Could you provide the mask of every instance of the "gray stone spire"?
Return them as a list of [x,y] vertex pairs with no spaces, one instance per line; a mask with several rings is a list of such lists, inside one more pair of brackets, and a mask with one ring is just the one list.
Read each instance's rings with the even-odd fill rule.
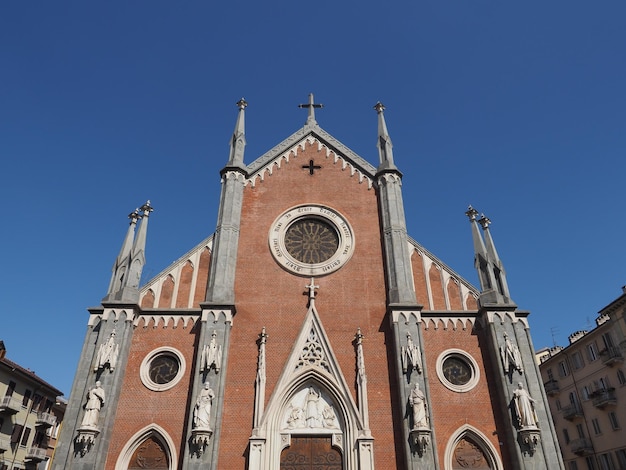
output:
[[128,215],[130,222],[124,241],[112,269],[112,275],[107,295],[103,300],[112,300],[111,296],[117,292],[121,288],[123,281],[128,269],[129,257],[133,242],[137,220],[140,219],[139,208]]
[[[475,255],[475,266],[478,272],[481,286],[481,293],[480,297],[481,305],[494,304],[501,304],[512,305],[513,301],[511,300],[503,265],[497,253],[493,240],[489,231],[490,220],[483,215],[477,220],[478,212],[470,205],[466,214],[469,218],[472,229],[472,233]],[[484,233],[484,239],[478,227],[479,223],[482,228]]]
[[379,102],[374,107],[378,114],[378,137],[381,160],[376,176],[379,198],[379,212],[381,217],[388,292],[388,305],[416,306],[417,304],[411,268],[411,255],[409,251],[408,239],[401,187],[401,172],[394,166],[391,148],[391,141],[388,135],[383,115],[384,106]]
[[391,170],[397,171],[393,158],[393,147],[391,139],[388,132],[384,116],[384,111],[385,107],[381,102],[377,102],[374,108],[377,112],[378,116],[378,135],[377,148],[378,146],[380,165],[379,163],[378,171]]
[[230,154],[228,164],[227,166],[245,168],[243,161],[245,145],[246,145],[245,132],[245,109],[248,104],[243,97],[236,103],[239,109],[237,121],[230,144]]
[[[102,302],[111,302],[134,303],[138,302],[139,298],[139,283],[143,267],[145,264],[145,251],[147,230],[149,215],[154,209],[150,206],[150,200],[140,208],[129,215],[131,222],[121,250],[113,269],[113,275],[107,295]],[[135,237],[135,227],[138,219],[142,219],[138,230]],[[142,210],[142,216],[138,213]]]

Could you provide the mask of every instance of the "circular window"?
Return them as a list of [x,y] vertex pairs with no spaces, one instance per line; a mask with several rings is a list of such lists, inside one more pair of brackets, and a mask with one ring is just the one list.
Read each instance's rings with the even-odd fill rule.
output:
[[479,377],[479,370],[476,361],[468,354],[462,350],[454,349],[450,349],[442,353],[437,360],[437,373],[440,380],[447,388],[457,392],[465,392],[471,390],[478,383]]
[[141,365],[140,372],[141,379],[144,385],[148,388],[155,391],[162,391],[170,389],[179,382],[183,375],[185,370],[185,362],[184,358],[180,352],[172,348],[163,347],[154,350],[144,358]]
[[328,274],[342,267],[352,256],[354,249],[354,238],[352,229],[345,218],[335,210],[319,205],[307,205],[292,208],[281,215],[274,221],[270,229],[269,238],[271,252],[276,261],[284,268],[295,274],[305,276],[318,276]]

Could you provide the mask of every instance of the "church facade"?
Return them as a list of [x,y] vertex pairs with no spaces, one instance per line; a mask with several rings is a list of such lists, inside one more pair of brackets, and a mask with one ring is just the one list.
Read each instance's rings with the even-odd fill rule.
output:
[[52,469],[291,469],[557,469],[564,468],[530,338],[527,317],[511,300],[504,270],[489,231],[489,221],[470,207],[469,218],[481,288],[475,288],[407,234],[402,193],[402,176],[396,165],[382,105],[377,103],[379,164],[376,168],[322,129],[315,119],[316,104],[310,96],[306,125],[248,165],[244,163],[246,102],[241,100],[227,164],[221,172],[222,187],[216,231],[140,288],[151,205],[147,203],[130,215],[130,226],[115,264],[108,292],[99,307],[90,309],[85,340]]

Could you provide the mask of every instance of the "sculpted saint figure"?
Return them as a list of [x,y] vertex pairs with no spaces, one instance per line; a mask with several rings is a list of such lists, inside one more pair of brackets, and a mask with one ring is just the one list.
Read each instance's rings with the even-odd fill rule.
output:
[[85,413],[81,425],[83,427],[97,428],[100,410],[105,402],[105,394],[100,381],[96,381],[95,387],[90,388],[87,394],[87,402],[85,406]]
[[201,371],[207,371],[213,366],[215,369],[216,373],[219,373],[221,367],[222,357],[222,351],[221,346],[217,344],[216,337],[217,335],[215,331],[213,331],[212,336],[210,343],[204,346],[201,357]]
[[521,381],[518,385],[518,389],[514,391],[513,398],[519,426],[522,428],[527,427],[537,427],[537,419],[534,406],[535,401],[523,387]]
[[505,340],[504,345],[500,345],[500,353],[502,361],[505,374],[509,374],[509,370],[517,370],[521,373],[523,373],[523,369],[521,355],[519,350],[517,346],[513,344],[506,333],[504,333],[504,338]]
[[419,349],[417,347],[414,343],[409,333],[407,333],[407,345],[401,348],[401,355],[403,371],[406,374],[410,366],[411,367],[421,374],[422,367]]
[[196,429],[200,428],[205,429],[210,429],[210,421],[212,402],[215,395],[210,386],[209,382],[205,382],[203,388],[198,395],[193,412],[193,428]]
[[336,420],[336,416],[332,405],[326,405],[322,411],[323,423],[325,428],[336,428],[337,426],[335,422]]
[[98,350],[94,372],[104,368],[108,365],[110,372],[113,372],[115,369],[119,352],[119,348],[115,341],[116,332],[113,331],[107,341],[101,344]]
[[426,413],[427,407],[426,399],[424,393],[420,390],[418,382],[411,391],[409,398],[409,402],[412,408],[413,420],[413,429],[417,428],[428,427],[428,422]]
[[306,420],[308,428],[315,428],[320,427],[319,420],[319,413],[317,405],[320,398],[319,392],[315,391],[313,387],[310,387],[306,396]]

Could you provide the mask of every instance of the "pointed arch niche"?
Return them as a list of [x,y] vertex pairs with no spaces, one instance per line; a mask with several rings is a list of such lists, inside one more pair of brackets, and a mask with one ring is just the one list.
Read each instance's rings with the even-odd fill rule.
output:
[[448,442],[445,451],[445,470],[461,470],[467,468],[471,468],[479,470],[504,470],[500,457],[496,449],[490,441],[477,429],[469,425],[464,425],[455,431]]
[[[320,441],[327,455],[334,460],[330,468],[345,469],[359,468],[365,470],[373,470],[373,440],[365,421],[351,394],[314,307],[311,307],[307,315],[291,356],[288,360],[281,377],[250,439],[248,470],[275,470],[281,468],[281,455],[285,456],[290,448],[294,449],[306,441]],[[310,357],[313,349],[315,360]],[[335,462],[339,455],[341,462]]]
[[[131,437],[122,450],[115,466],[115,470],[132,470],[142,468],[149,468],[173,470],[177,468],[177,456],[174,442],[165,430],[159,426],[153,423],[140,430],[136,434]],[[150,467],[145,466],[149,461]],[[137,462],[141,460],[144,462]]]

